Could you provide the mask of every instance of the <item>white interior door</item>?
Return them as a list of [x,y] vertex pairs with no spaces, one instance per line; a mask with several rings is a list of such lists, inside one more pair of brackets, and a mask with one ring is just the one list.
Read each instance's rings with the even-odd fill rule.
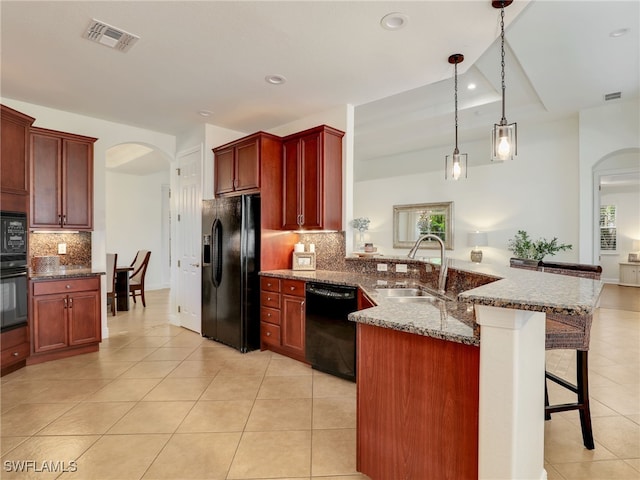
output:
[[179,239],[176,258],[178,267],[177,290],[178,319],[180,325],[201,334],[201,207],[202,203],[201,182],[202,146],[178,153],[179,174],[178,179],[178,202],[177,235]]

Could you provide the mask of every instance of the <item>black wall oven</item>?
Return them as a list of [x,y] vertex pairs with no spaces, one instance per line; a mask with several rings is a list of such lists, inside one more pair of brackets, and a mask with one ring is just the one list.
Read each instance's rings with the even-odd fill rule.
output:
[[0,216],[0,298],[1,302],[0,313],[0,328],[4,331],[26,324],[28,315],[27,298],[27,222],[25,213],[1,211]]

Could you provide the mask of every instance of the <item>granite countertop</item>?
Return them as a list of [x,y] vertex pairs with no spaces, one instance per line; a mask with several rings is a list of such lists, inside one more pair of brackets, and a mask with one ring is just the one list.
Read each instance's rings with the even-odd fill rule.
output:
[[64,267],[64,266],[50,272],[40,273],[36,273],[30,267],[29,272],[29,279],[33,281],[57,279],[76,278],[89,277],[99,275],[105,275],[105,272],[100,270],[89,267],[81,266],[70,266]]
[[[471,345],[479,345],[479,330],[474,318],[473,304],[438,295],[424,284],[413,280],[395,280],[391,278],[383,278],[354,273],[322,270],[310,271],[286,270],[261,271],[261,274],[286,279],[293,279],[359,287],[377,306],[349,314],[349,320],[368,324]],[[435,297],[427,301],[418,303],[396,303],[377,291],[383,288],[420,288]]]
[[[590,314],[596,306],[602,287],[601,281],[542,272],[532,271],[488,264],[480,264],[452,259],[449,262],[449,269],[472,273],[494,278],[493,282],[459,293],[456,298],[443,297],[434,293],[428,286],[412,280],[397,280],[347,272],[319,270],[313,271],[279,270],[261,272],[262,275],[360,287],[377,306],[350,314],[349,319],[356,322],[379,326],[471,345],[480,345],[479,326],[475,323],[474,304],[516,309],[573,315]],[[376,289],[390,287],[416,287],[427,291],[435,296],[433,300],[417,303],[399,303],[391,301],[379,294]],[[385,257],[377,257],[375,261],[384,261]]]

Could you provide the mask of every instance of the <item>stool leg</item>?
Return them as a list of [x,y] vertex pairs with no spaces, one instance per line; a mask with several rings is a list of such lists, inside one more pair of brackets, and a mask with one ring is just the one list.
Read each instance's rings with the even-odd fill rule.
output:
[[578,398],[578,403],[582,406],[579,410],[584,446],[590,450],[594,449],[594,444],[590,411],[588,381],[588,351],[583,351],[577,350],[577,376]]
[[545,420],[550,420],[551,418],[551,414],[547,411],[546,407],[550,406],[549,405],[549,398],[548,394],[547,381],[545,376]]

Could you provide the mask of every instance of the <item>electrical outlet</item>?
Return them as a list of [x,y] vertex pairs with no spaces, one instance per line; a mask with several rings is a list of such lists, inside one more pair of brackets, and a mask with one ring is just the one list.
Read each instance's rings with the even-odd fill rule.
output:
[[377,271],[384,272],[388,271],[387,270],[387,264],[382,264],[378,263],[377,266]]
[[405,264],[397,264],[395,268],[395,271],[398,273],[407,273],[407,265]]
[[58,254],[66,254],[67,252],[67,244],[65,243],[59,243],[58,246]]

